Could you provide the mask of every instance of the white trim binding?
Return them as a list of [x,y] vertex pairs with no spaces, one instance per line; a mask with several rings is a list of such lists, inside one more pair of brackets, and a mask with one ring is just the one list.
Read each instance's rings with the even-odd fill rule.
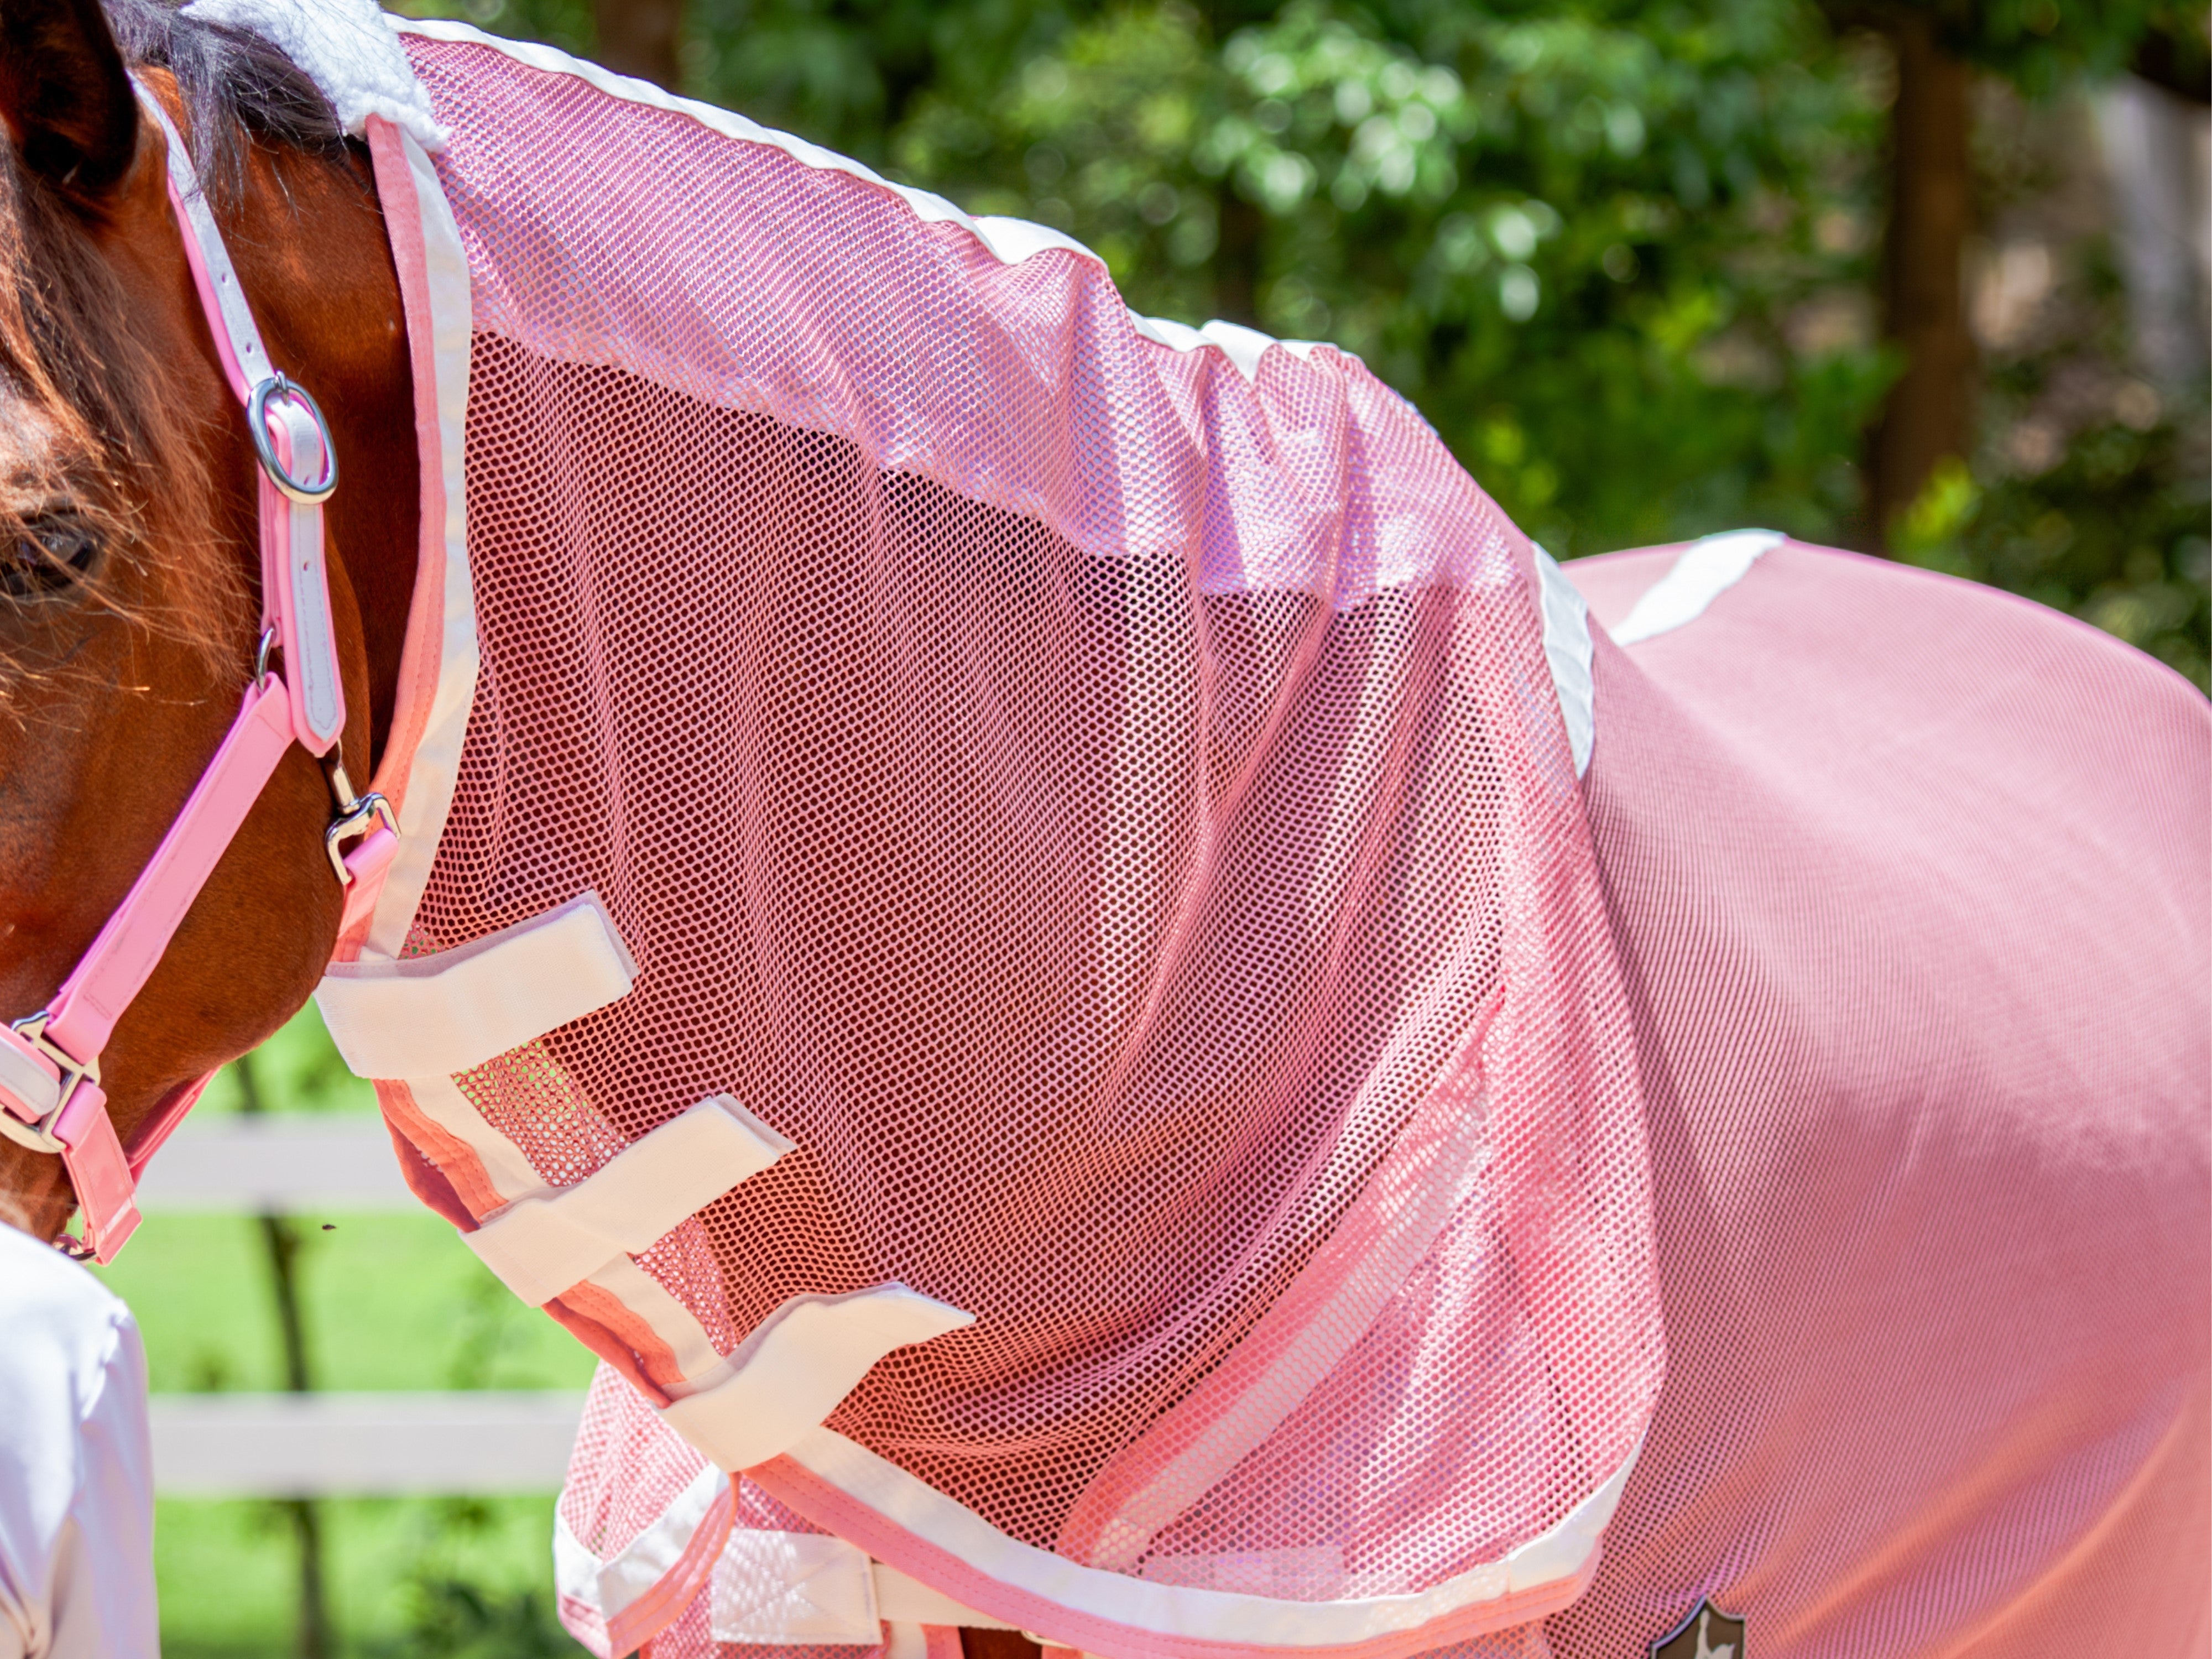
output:
[[727,1358],[730,1374],[708,1387],[678,1398],[659,1413],[668,1425],[719,1467],[734,1472],[779,1455],[819,1425],[878,1361],[896,1348],[929,1340],[973,1322],[974,1316],[893,1282],[842,1296],[794,1296],[769,1315]]
[[314,995],[335,1044],[352,1071],[364,1077],[410,1079],[462,1073],[627,995],[636,975],[636,964],[595,892],[587,891],[562,906],[448,951],[396,961],[369,959],[331,965]]
[[441,638],[431,707],[411,755],[399,806],[400,841],[375,907],[362,956],[390,961],[400,956],[411,929],[452,805],[479,669],[479,648],[467,543],[465,431],[469,396],[472,321],[472,287],[459,231],[434,165],[411,134],[400,135],[417,204],[428,302],[444,512]]
[[726,1094],[706,1099],[637,1139],[586,1179],[571,1186],[521,1197],[489,1216],[464,1241],[522,1301],[540,1307],[617,1258],[643,1253],[683,1222],[792,1151],[793,1145]]
[[1540,545],[1533,545],[1539,586],[1544,649],[1565,722],[1577,777],[1586,775],[1594,744],[1595,716],[1591,639],[1586,600],[1557,562]]
[[1745,577],[1760,557],[1788,539],[1783,533],[1768,530],[1746,529],[1709,536],[1689,545],[1666,574],[1642,593],[1620,624],[1609,631],[1615,643],[1626,647],[1673,630],[1698,617],[1718,595]]
[[824,1482],[904,1529],[1010,1588],[1135,1632],[1256,1647],[1338,1647],[1416,1630],[1468,1607],[1571,1580],[1589,1564],[1637,1459],[1637,1450],[1547,1532],[1501,1557],[1416,1594],[1320,1601],[1297,1601],[1151,1582],[1085,1565],[1007,1536],[969,1510],[850,1439],[823,1428],[803,1436],[785,1454]]

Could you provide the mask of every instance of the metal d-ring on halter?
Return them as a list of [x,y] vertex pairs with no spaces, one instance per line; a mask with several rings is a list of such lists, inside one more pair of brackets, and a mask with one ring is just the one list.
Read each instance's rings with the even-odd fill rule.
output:
[[198,1091],[184,1091],[142,1137],[135,1161],[125,1154],[106,1111],[99,1059],[117,1023],[138,994],[276,769],[295,742],[322,762],[337,811],[324,836],[327,855],[347,897],[343,928],[365,916],[397,846],[398,818],[380,793],[356,794],[338,756],[345,708],[324,562],[322,507],[338,480],[329,425],[309,394],[273,368],[180,137],[165,111],[141,88],[142,103],[167,137],[170,192],[188,260],[223,372],[243,406],[261,472],[258,492],[264,629],[241,708],[183,808],[119,907],[46,1007],[0,1028],[0,1135],[63,1160],[85,1223],[82,1241],[65,1233],[55,1243],[73,1255],[109,1261],[137,1225],[134,1174]]
[[[307,505],[320,505],[334,493],[338,477],[334,448],[328,442],[328,424],[310,393],[280,372],[273,372],[253,387],[247,400],[247,428],[264,472],[281,493],[294,501]],[[316,483],[303,483],[292,477],[285,459],[276,453],[269,418],[269,406],[271,398],[280,398],[303,409],[323,434],[325,464],[322,479]]]

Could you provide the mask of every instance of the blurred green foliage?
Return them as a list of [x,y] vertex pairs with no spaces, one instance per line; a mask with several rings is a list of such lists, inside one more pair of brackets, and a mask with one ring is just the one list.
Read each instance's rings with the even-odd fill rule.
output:
[[[549,1556],[555,1498],[550,1494],[455,1503],[426,1498],[329,1499],[323,1503],[337,1659],[520,1659],[579,1651],[552,1615]],[[266,1501],[158,1500],[155,1542],[165,1659],[291,1659],[296,1589],[288,1528]]]
[[1814,15],[1773,0],[1693,11],[1648,8],[1618,19],[1568,6],[1510,17],[1464,6],[1422,6],[1395,20],[1300,1],[1216,44],[1199,15],[1176,5],[1117,13],[1068,33],[988,103],[925,94],[896,137],[900,169],[981,210],[1031,216],[1073,232],[1102,253],[1133,307],[1187,318],[1238,313],[1273,334],[1335,340],[1405,392],[1516,520],[1563,556],[1757,521],[1830,540],[1856,503],[1857,434],[1885,382],[1885,365],[1864,338],[1792,325],[1822,292],[1863,283],[1865,167],[1879,117],[1871,89]]

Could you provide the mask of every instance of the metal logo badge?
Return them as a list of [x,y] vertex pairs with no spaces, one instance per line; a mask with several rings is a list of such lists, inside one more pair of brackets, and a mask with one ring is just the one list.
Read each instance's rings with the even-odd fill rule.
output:
[[1746,1620],[1720,1612],[1707,1600],[1703,1600],[1672,1632],[1650,1645],[1650,1659],[1747,1659],[1745,1650]]

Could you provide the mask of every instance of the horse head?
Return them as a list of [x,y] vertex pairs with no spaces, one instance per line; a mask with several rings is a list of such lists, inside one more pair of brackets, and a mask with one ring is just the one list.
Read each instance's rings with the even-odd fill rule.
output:
[[[417,505],[412,392],[398,293],[365,153],[343,137],[314,88],[265,45],[186,20],[153,0],[3,0],[0,12],[0,1022],[44,1008],[147,866],[236,716],[257,659],[256,453],[201,305],[169,193],[167,135],[140,95],[157,100],[192,149],[271,359],[326,409],[339,478],[326,513],[330,598],[348,714],[337,751],[353,776],[367,777],[391,720],[412,578]],[[331,953],[344,901],[323,848],[331,791],[317,758],[296,746],[285,754],[107,1044],[101,1062],[110,1115],[125,1145],[179,1091],[264,1038],[303,1003]],[[58,1158],[0,1140],[0,1216],[43,1237],[56,1234],[76,1200]]]

